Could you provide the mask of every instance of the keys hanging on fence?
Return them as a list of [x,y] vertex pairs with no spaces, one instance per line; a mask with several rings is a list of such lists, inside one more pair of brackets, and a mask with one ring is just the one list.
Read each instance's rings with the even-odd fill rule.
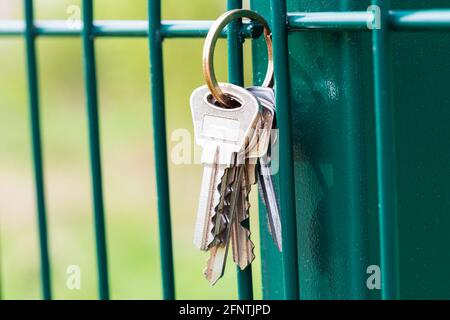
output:
[[[241,9],[229,11],[220,17],[213,25],[206,38],[203,56],[204,60],[203,67],[207,85],[198,88],[191,94],[191,110],[193,118],[196,143],[202,146],[202,162],[204,167],[194,238],[194,244],[201,250],[210,252],[204,274],[210,283],[214,284],[224,273],[230,242],[232,249],[234,262],[243,270],[251,264],[255,257],[254,252],[255,245],[251,240],[251,234],[249,228],[249,195],[252,186],[259,182],[259,191],[266,207],[269,231],[280,251],[282,250],[279,210],[270,172],[270,143],[274,141],[275,111],[275,100],[272,85],[273,71],[270,30],[265,20],[255,12]],[[217,83],[213,68],[214,45],[224,26],[234,19],[247,17],[260,23],[264,28],[264,34],[268,47],[269,64],[266,77],[262,87],[251,87],[247,89],[228,83]]]

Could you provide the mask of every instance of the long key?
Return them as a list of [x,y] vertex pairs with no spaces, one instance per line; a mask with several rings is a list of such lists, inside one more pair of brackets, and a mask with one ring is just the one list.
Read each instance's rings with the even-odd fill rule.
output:
[[[269,164],[270,164],[270,157],[267,151],[267,145],[264,145],[262,151],[266,151],[264,154],[259,154],[259,164],[257,167],[258,187],[261,197],[266,208],[269,230],[274,242],[280,251],[282,251],[282,234],[279,207],[276,196]],[[274,103],[275,103],[274,91],[270,88],[256,87],[251,87],[247,89],[253,93],[254,93],[264,107],[270,108],[275,111]],[[269,136],[267,143],[272,139],[272,143],[276,137]],[[270,129],[275,125],[275,116],[274,116],[271,123],[272,127]],[[273,130],[268,130],[267,133],[273,133]]]
[[202,250],[207,250],[214,239],[212,219],[221,200],[221,192],[217,189],[227,168],[231,167],[233,155],[243,149],[250,131],[256,121],[259,109],[259,104],[255,97],[243,88],[230,84],[220,84],[220,88],[227,94],[238,98],[242,106],[232,109],[226,109],[215,105],[207,86],[198,87],[191,95],[191,109],[193,120],[196,143],[203,147],[202,162],[205,166],[203,177],[195,230],[194,241],[195,245]]

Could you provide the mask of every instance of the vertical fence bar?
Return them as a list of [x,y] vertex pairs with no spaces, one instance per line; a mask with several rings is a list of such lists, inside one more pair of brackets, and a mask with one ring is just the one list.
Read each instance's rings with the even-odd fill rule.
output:
[[99,299],[104,300],[109,300],[109,291],[107,257],[104,211],[102,183],[100,146],[99,128],[98,107],[94,43],[93,28],[93,4],[92,0],[83,0],[83,29],[82,34],[84,66],[85,85],[87,104],[87,109],[89,133],[90,160],[91,170],[93,201],[95,228],[99,291]]
[[393,117],[391,81],[389,63],[389,29],[388,22],[389,16],[390,0],[373,0],[372,4],[380,11],[380,28],[373,30],[374,87],[375,103],[375,119],[377,162],[378,196],[381,269],[382,285],[381,289],[382,299],[398,299],[398,254],[397,223],[397,209],[395,159],[394,121]]
[[172,246],[171,221],[170,210],[168,168],[166,133],[165,112],[164,80],[163,69],[162,36],[161,33],[161,5],[160,0],[148,0],[148,7],[149,43],[150,66],[152,107],[154,146],[154,152],[156,172],[156,183],[159,233],[163,291],[163,298],[169,300],[175,299],[175,289]]
[[26,28],[25,26],[25,41],[28,77],[27,76],[29,96],[29,109],[31,129],[32,151],[34,170],[36,197],[37,214],[39,238],[41,271],[41,280],[43,299],[50,300],[52,296],[51,291],[51,278],[48,243],[45,195],[41,137],[38,88],[37,69],[35,37],[33,22],[34,23],[33,0],[24,0]]
[[286,0],[271,0],[273,47],[275,88],[277,112],[277,120],[279,131],[279,167],[280,187],[280,207],[283,235],[282,234],[283,248],[282,256],[283,264],[283,276],[284,282],[285,298],[291,300],[299,299],[298,259],[297,248],[297,232],[295,202],[293,155],[292,126],[291,120],[292,118],[290,96],[289,61],[288,50]]
[[[227,36],[228,38],[228,76],[230,83],[232,83],[240,86],[244,86],[243,71],[243,50],[242,39],[240,33],[242,23],[239,20],[229,23]],[[241,300],[253,300],[252,273],[251,263],[246,269],[242,270],[238,267],[237,268],[238,296]],[[239,9],[242,8],[242,0],[227,0],[227,10]]]

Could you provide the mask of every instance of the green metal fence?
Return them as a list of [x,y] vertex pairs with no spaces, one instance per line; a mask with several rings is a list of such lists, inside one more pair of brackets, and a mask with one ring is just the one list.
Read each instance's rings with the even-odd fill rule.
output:
[[[35,21],[33,14],[33,0],[24,0],[24,21],[0,21],[0,36],[21,36],[25,39],[31,134],[40,250],[42,291],[44,299],[52,299],[51,262],[49,258],[46,216],[39,108],[39,95],[35,41],[37,37],[68,36],[82,37],[89,138],[93,202],[97,255],[99,299],[109,299],[107,252],[105,229],[99,130],[95,51],[95,38],[100,37],[147,37],[149,44],[150,70],[153,116],[154,143],[161,264],[164,299],[175,299],[175,283],[173,263],[165,118],[164,76],[162,47],[164,38],[204,38],[213,21],[161,21],[161,0],[148,0],[148,21],[94,21],[93,0],[83,0],[83,24],[81,28],[72,29],[67,27],[64,21]],[[394,167],[394,152],[391,89],[388,60],[389,51],[388,38],[391,31],[450,31],[450,9],[390,11],[390,0],[373,0],[372,4],[380,8],[381,28],[368,28],[375,16],[371,11],[305,12],[286,12],[286,0],[271,0],[271,16],[266,18],[270,20],[273,34],[277,115],[279,129],[280,151],[280,203],[283,230],[282,275],[283,298],[296,299],[300,298],[298,258],[294,180],[291,94],[290,90],[288,32],[311,32],[315,30],[338,32],[372,32],[376,138],[381,267],[383,271],[382,298],[393,299],[398,297],[398,267],[396,209],[396,185]],[[229,26],[221,36],[228,36],[229,81],[242,86],[242,43],[240,34],[248,39],[258,35],[259,26],[252,23],[236,23]],[[243,271],[237,270],[239,299],[253,299],[251,267]],[[242,8],[242,0],[229,0],[227,9]]]

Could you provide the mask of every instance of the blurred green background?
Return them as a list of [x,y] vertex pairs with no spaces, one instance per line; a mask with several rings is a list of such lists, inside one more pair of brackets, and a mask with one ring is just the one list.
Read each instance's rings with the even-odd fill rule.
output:
[[[112,299],[158,299],[162,298],[159,260],[154,165],[149,84],[148,44],[146,39],[102,38],[96,40],[96,50],[100,112],[101,140],[111,295]],[[95,299],[97,295],[96,268],[85,102],[82,66],[82,48],[80,38],[38,38],[37,47],[47,207],[54,299]],[[19,37],[1,37],[0,42],[0,235],[1,283],[3,299],[40,299],[38,243],[28,115],[24,40]],[[177,298],[191,299],[232,299],[237,297],[236,269],[229,258],[225,276],[212,288],[201,274],[208,256],[194,247],[192,240],[201,174],[201,165],[176,165],[169,163],[176,287]],[[167,39],[164,45],[164,58],[168,139],[169,152],[176,142],[171,140],[171,132],[178,128],[185,128],[192,132],[189,104],[189,96],[193,89],[203,84],[201,68],[202,39]],[[190,0],[162,0],[162,19],[200,19],[213,20],[226,10],[226,1]],[[146,20],[146,0],[95,0],[95,19],[101,20],[126,19]],[[81,5],[81,1],[35,0],[35,19],[67,19],[69,15],[66,11],[70,5]],[[257,189],[253,188],[251,199],[252,228],[257,257],[253,265],[253,275],[255,298],[261,298],[261,281],[257,226]],[[0,19],[23,19],[22,0],[0,0]],[[222,81],[226,81],[226,41],[220,41],[216,52],[216,72]],[[66,268],[71,265],[81,266],[81,290],[68,290]],[[251,82],[250,46],[245,43],[246,81]]]

